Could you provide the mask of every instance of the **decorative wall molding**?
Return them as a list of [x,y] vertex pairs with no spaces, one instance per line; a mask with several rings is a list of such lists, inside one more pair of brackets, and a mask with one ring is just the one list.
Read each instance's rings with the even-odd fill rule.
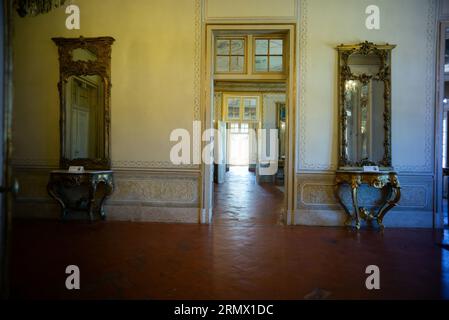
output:
[[198,177],[185,177],[161,175],[146,175],[142,177],[130,176],[125,174],[115,176],[115,190],[108,202],[111,206],[116,203],[126,203],[135,202],[151,204],[155,206],[159,205],[168,206],[194,206],[198,207],[199,203],[198,188]]
[[195,9],[194,26],[195,31],[194,48],[194,65],[194,98],[193,102],[194,110],[194,120],[201,120],[201,109],[200,105],[201,89],[201,51],[202,53],[201,46],[202,20],[201,18],[202,14],[202,9],[201,5],[203,0],[194,0]]
[[[334,174],[316,174],[310,173],[297,176],[298,203],[297,204],[299,210],[332,210],[341,211],[341,207],[336,200],[334,194]],[[432,211],[433,187],[433,176],[399,176],[401,187],[401,199],[395,211],[413,210],[422,211]],[[373,188],[363,186],[359,191],[359,203],[368,206],[376,205],[382,196],[381,191]],[[341,191],[343,200],[351,208],[351,198],[349,186],[345,186]]]
[[299,70],[300,79],[299,84],[299,147],[298,153],[299,155],[298,167],[299,166],[298,170],[335,170],[337,167],[336,163],[324,164],[312,163],[308,163],[306,159],[307,151],[306,145],[307,145],[306,129],[307,125],[306,113],[307,109],[306,92],[308,65],[308,18],[308,0],[300,0],[299,39],[299,53],[300,57]]
[[[301,194],[299,207],[326,206],[338,205],[334,195],[334,185],[325,183],[306,183],[301,186]],[[401,200],[398,205],[398,208],[405,208],[424,209],[428,207],[429,201],[429,186],[423,185],[417,185],[403,184],[401,187]],[[380,191],[372,188],[361,188],[359,192],[359,200],[360,204],[370,205],[374,205],[379,201]],[[350,206],[350,190],[347,186],[344,199]]]
[[[112,160],[112,170],[131,170],[135,169],[144,170],[158,169],[163,170],[193,170],[200,171],[200,165],[191,164],[181,165],[176,165],[169,161],[154,161],[132,160]],[[59,159],[57,158],[50,159],[36,158],[15,158],[11,161],[14,168],[38,168],[55,169],[59,168]]]
[[[128,220],[170,222],[198,222],[199,202],[199,192],[200,172],[150,172],[126,170],[114,172],[115,189],[113,195],[106,202],[106,214],[112,213],[114,220]],[[55,218],[59,217],[59,210],[56,202],[48,196],[46,189],[49,177],[49,169],[28,168],[19,168],[14,171],[21,187],[18,195],[15,200],[15,206],[18,216],[23,217]]]
[[[136,171],[125,170],[114,172],[114,181],[116,185],[116,189],[110,199],[118,201],[133,201],[175,204],[198,204],[198,187],[200,172],[184,172]],[[50,169],[38,168],[17,168],[14,173],[18,180],[21,186],[17,199],[50,199],[45,188],[48,182]]]
[[426,92],[425,115],[425,163],[421,165],[394,165],[395,169],[400,172],[423,172],[432,173],[434,170],[434,121],[435,99],[435,79],[437,32],[437,13],[438,7],[437,0],[428,0],[427,21],[427,28],[426,47],[427,51],[426,60]]
[[[425,144],[424,148],[425,156],[425,162],[421,165],[396,165],[393,157],[393,162],[394,167],[398,172],[423,173],[429,173],[433,172],[433,142],[434,140],[433,123],[435,91],[434,85],[435,81],[436,37],[437,0],[430,0],[428,3],[428,9],[426,13],[427,25],[426,49],[427,47],[426,64],[427,68],[426,79],[425,130]],[[300,0],[299,40],[300,67],[299,100],[299,130],[298,171],[333,171],[337,169],[337,159],[332,159],[332,163],[311,163],[307,162],[307,140],[306,129],[308,124],[306,110],[307,112],[308,102],[306,98],[308,65],[308,13],[308,5],[309,0]]]
[[[332,183],[332,175],[325,174],[318,177],[314,174],[309,174],[306,178],[302,176],[303,183],[298,185],[298,207],[295,212],[295,219],[294,224],[298,225],[321,226],[343,226],[346,218],[346,215],[340,205],[336,203],[334,196],[334,187]],[[384,222],[387,227],[424,227],[431,228],[433,224],[432,197],[433,187],[432,177],[427,177],[426,181],[420,183],[416,181],[421,177],[416,176],[409,179],[404,177],[400,177],[402,184],[402,197],[399,205],[386,215]],[[371,206],[375,203],[380,194],[379,190],[371,189],[367,192],[365,190],[360,190],[359,197],[359,203],[365,206]],[[351,209],[351,199],[349,187],[343,199]]]
[[176,165],[169,161],[152,161],[130,160],[112,160],[112,170],[119,169],[156,169],[154,168],[161,169],[174,169],[178,170],[189,169],[195,169],[199,170],[201,165],[190,164]]
[[[236,15],[231,17],[229,16],[208,16],[208,0],[201,0],[202,4],[202,10],[205,22],[210,23],[238,23],[242,22],[263,23],[269,22],[286,21],[291,21],[295,22],[297,19],[297,15],[299,4],[297,3],[303,0],[292,0],[294,5],[294,9],[292,10],[293,14],[289,16],[240,16]],[[239,12],[237,8],[236,10],[237,14]]]
[[425,209],[429,207],[429,194],[431,191],[428,186],[424,185],[403,184],[401,187],[401,200],[398,204],[398,208],[402,208],[406,207],[408,208]]
[[[387,229],[395,227],[399,228],[432,228],[433,224],[433,215],[431,211],[402,211],[394,210],[386,215],[383,222]],[[298,225],[317,226],[344,226],[346,215],[343,210],[309,210],[298,210],[295,214],[295,219],[294,224]],[[365,226],[365,221],[361,223]]]
[[337,202],[334,195],[334,185],[326,183],[307,183],[297,186],[301,189],[300,193],[301,197],[298,197],[298,200],[301,202],[300,205],[308,206],[321,205],[336,205]]
[[300,0],[300,16],[299,23],[300,27],[299,34],[299,52],[300,56],[299,61],[300,61],[299,72],[300,75],[299,88],[299,147],[298,151],[299,157],[298,166],[299,166],[298,170],[322,170],[326,171],[331,170],[336,170],[337,166],[336,162],[328,164],[308,163],[306,159],[307,151],[306,147],[307,143],[306,129],[307,125],[306,113],[307,109],[306,90],[308,66],[308,20],[308,0]]

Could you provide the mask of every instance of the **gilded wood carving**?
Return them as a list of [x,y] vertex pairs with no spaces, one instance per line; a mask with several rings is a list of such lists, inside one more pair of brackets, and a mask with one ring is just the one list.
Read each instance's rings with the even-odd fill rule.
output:
[[[337,200],[344,209],[347,215],[347,219],[345,225],[350,226],[354,221],[356,229],[360,229],[362,219],[368,222],[375,220],[381,228],[384,228],[383,220],[388,211],[397,205],[401,196],[401,188],[396,172],[383,172],[371,173],[359,171],[337,171],[335,183],[335,195]],[[377,189],[387,188],[387,196],[384,201],[377,210],[374,208],[370,209],[363,207],[359,207],[358,196],[359,187],[364,184]],[[351,189],[352,201],[354,211],[353,214],[340,197],[340,186],[344,184],[349,185]]]
[[[115,40],[111,37],[106,37],[88,38],[80,37],[78,38],[54,38],[52,39],[58,47],[60,79],[58,85],[60,100],[60,168],[67,168],[72,165],[81,166],[94,170],[103,169],[108,169],[111,167],[110,150],[110,122],[111,72],[111,46]],[[94,76],[100,79],[101,93],[101,115],[101,128],[103,132],[99,134],[101,142],[101,155],[93,157],[84,157],[68,156],[69,144],[66,138],[69,118],[67,100],[70,93],[67,85],[70,79],[74,77],[87,77]],[[75,51],[80,49],[84,50],[95,58],[85,59],[79,59],[74,55]]]
[[[340,143],[339,162],[339,168],[349,167],[355,168],[367,165],[376,165],[388,169],[392,169],[391,148],[391,53],[395,45],[377,45],[367,42],[354,45],[341,45],[337,47],[339,62],[339,136]],[[378,95],[383,97],[381,102],[372,97],[375,95],[373,83],[382,85],[377,85]],[[368,109],[372,114],[360,120],[362,109]],[[364,133],[368,137],[363,147],[360,142],[352,140],[360,140]],[[348,98],[348,93],[353,85],[353,90],[358,91]],[[377,151],[378,155],[374,155],[373,147],[377,143],[377,149],[384,149]],[[362,130],[353,129],[349,126],[362,126]],[[374,132],[373,127],[380,127],[383,131]],[[351,110],[347,104],[356,104],[351,106]],[[360,62],[354,62],[357,58]],[[354,97],[358,100],[354,103]],[[384,123],[374,123],[375,121]],[[355,116],[359,118],[354,120]]]

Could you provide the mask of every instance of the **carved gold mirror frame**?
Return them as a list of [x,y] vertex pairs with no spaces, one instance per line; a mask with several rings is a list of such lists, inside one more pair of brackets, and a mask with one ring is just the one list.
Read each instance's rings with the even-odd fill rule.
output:
[[[367,41],[362,43],[354,45],[341,45],[337,47],[339,72],[338,87],[339,93],[338,97],[339,105],[339,165],[340,169],[351,168],[356,168],[368,165],[375,165],[385,169],[392,169],[391,148],[391,51],[397,46],[388,44],[382,45],[377,45]],[[351,80],[358,81],[362,84],[366,84],[373,80],[383,82],[384,86],[383,101],[383,125],[384,131],[383,144],[384,150],[382,159],[379,162],[372,159],[364,159],[360,161],[352,161],[348,155],[348,134],[347,121],[348,116],[345,107],[345,94],[346,82]],[[364,73],[354,74],[351,69],[348,61],[352,55],[371,56],[376,56],[379,60],[377,73]]]
[[[111,165],[110,134],[110,107],[111,85],[111,46],[115,40],[111,37],[104,37],[88,38],[80,37],[78,38],[51,38],[58,45],[60,78],[58,85],[60,100],[60,167],[66,169],[70,166],[83,166],[87,169],[95,170],[104,169],[110,169]],[[67,158],[66,151],[68,147],[66,141],[67,116],[66,99],[66,85],[71,76],[98,76],[102,79],[103,93],[103,126],[104,130],[103,143],[104,156],[97,158],[87,158],[71,159]],[[73,53],[77,49],[84,49],[94,53],[96,58],[92,60],[74,60]]]

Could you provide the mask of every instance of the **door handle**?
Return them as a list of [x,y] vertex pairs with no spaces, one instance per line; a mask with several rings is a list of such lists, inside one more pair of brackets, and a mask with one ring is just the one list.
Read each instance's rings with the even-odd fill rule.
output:
[[0,186],[0,193],[7,193],[11,192],[14,196],[18,194],[19,190],[19,184],[17,179],[14,179],[12,185],[13,186],[8,187]]

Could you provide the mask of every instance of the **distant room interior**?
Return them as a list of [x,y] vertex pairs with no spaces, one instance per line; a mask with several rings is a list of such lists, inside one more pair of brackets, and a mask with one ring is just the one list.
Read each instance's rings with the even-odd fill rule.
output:
[[[287,85],[286,80],[290,71],[288,63],[288,43],[285,34],[271,30],[234,30],[215,32],[214,97],[212,109],[214,113],[214,127],[220,135],[215,141],[216,156],[222,160],[214,163],[214,188],[213,222],[217,224],[225,221],[237,225],[241,223],[260,224],[258,223],[282,224],[285,199],[284,195],[285,191],[284,166],[286,158],[287,94]],[[263,170],[270,165],[270,160],[277,160],[276,168],[267,175]],[[245,52],[249,53],[246,57]]]

